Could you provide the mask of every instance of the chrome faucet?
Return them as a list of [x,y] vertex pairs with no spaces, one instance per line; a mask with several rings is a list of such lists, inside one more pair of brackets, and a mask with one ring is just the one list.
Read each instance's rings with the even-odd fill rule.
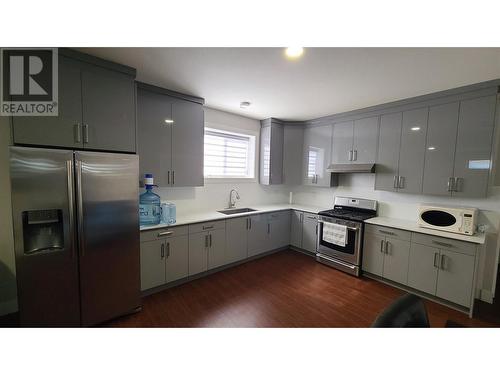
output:
[[[238,193],[235,189],[233,189],[230,191],[229,202],[229,207],[227,208],[235,208],[236,205],[236,199],[238,199],[239,201],[240,197]],[[235,196],[236,198],[235,200],[233,196],[233,191],[235,194]]]

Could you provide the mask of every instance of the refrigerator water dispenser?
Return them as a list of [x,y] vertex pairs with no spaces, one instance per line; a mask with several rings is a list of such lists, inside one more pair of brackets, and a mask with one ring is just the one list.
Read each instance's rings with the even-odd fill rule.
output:
[[64,249],[64,238],[63,217],[61,209],[50,209],[46,210],[41,210],[23,211],[22,215],[23,223],[24,254],[27,255],[50,252]]

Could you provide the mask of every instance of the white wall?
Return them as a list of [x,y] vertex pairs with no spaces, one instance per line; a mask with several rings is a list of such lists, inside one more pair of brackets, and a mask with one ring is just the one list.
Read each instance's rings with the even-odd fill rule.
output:
[[240,207],[247,207],[251,205],[281,203],[288,201],[287,189],[282,186],[263,186],[258,183],[258,165],[260,125],[260,121],[205,107],[205,126],[244,133],[256,136],[256,164],[255,178],[250,181],[242,182],[238,179],[219,181],[212,179],[205,181],[205,186],[192,188],[171,188],[161,187],[155,190],[163,200],[167,200],[175,203],[177,207],[177,215],[179,216],[185,213],[219,210],[228,206],[230,190],[234,188],[238,191],[241,198],[236,205]]
[[15,275],[15,261],[13,245],[12,217],[11,208],[11,196],[9,170],[9,151],[8,147],[10,143],[10,129],[9,122],[7,117],[0,116],[0,316],[17,311],[17,293]]

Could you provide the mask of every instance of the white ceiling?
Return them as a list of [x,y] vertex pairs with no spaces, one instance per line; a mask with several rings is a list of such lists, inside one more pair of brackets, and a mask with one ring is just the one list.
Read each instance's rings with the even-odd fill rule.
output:
[[[137,68],[137,80],[185,93],[205,98],[207,106],[259,119],[273,117],[289,120],[305,120],[434,92],[488,80],[500,78],[500,48],[306,48],[304,54],[300,59],[293,61],[285,59],[283,48],[81,48],[80,51]],[[240,101],[249,101],[253,104],[245,110],[239,108]]]

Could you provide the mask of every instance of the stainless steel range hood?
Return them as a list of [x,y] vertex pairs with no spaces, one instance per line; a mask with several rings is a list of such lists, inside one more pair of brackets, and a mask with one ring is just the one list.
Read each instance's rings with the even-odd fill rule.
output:
[[367,164],[332,164],[328,166],[327,171],[333,173],[374,173],[376,164],[372,163]]

